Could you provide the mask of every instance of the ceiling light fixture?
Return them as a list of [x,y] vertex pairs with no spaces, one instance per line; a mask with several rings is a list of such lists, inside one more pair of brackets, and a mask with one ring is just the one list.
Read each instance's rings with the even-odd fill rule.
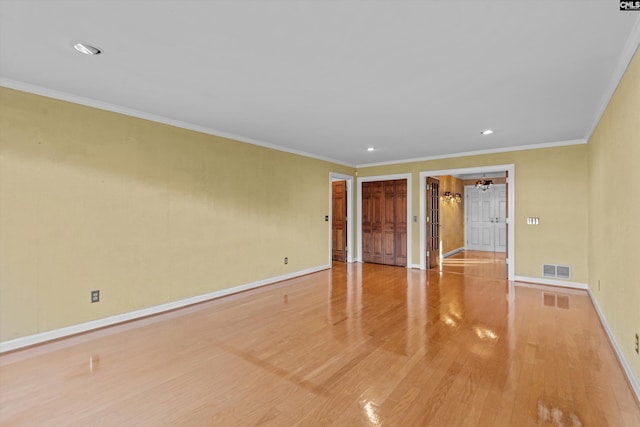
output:
[[493,184],[493,180],[488,180],[486,179],[484,174],[483,173],[483,178],[476,181],[475,187],[480,190],[484,192],[491,188]]
[[487,129],[482,131],[481,130],[481,135],[489,135],[493,133],[493,130],[489,129]]
[[103,52],[98,48],[93,46],[81,43],[78,43],[74,45],[74,47],[78,52],[88,55],[97,55]]
[[376,149],[373,147],[369,147],[368,146],[367,151],[372,152]]

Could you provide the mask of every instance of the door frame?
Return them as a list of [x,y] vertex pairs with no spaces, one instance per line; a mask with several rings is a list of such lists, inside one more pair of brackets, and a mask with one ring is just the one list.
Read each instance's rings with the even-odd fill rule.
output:
[[508,280],[515,280],[515,187],[516,183],[515,170],[515,164],[506,164],[504,165],[491,165],[475,167],[438,170],[428,170],[419,173],[420,193],[420,215],[421,221],[419,222],[420,232],[420,270],[426,270],[426,228],[423,224],[422,220],[426,215],[426,178],[430,176],[434,177],[450,175],[498,172],[508,171],[508,200],[507,213],[508,221],[507,225],[508,235],[508,243],[507,258],[508,266],[507,270],[508,274]]
[[357,262],[362,262],[362,204],[362,182],[398,180],[401,179],[406,179],[407,183],[407,266],[408,268],[412,266],[412,195],[412,173],[406,173],[404,174],[398,174],[377,176],[361,177],[357,177],[357,209],[358,215],[356,219],[357,229],[356,228],[357,238]]
[[354,259],[353,255],[354,251],[353,240],[353,220],[354,216],[353,205],[353,181],[355,177],[334,172],[330,172],[329,177],[329,201],[328,232],[329,236],[328,253],[328,262],[330,266],[332,262],[332,223],[333,215],[332,182],[342,180],[346,181],[347,201],[347,207],[346,211],[347,215],[347,251],[346,262],[353,263]]

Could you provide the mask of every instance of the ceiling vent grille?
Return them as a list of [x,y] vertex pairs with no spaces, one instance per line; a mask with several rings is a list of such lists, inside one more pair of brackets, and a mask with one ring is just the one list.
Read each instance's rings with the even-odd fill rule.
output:
[[567,266],[558,265],[550,264],[543,264],[543,277],[547,278],[551,278],[564,279],[569,280],[571,277],[571,267]]

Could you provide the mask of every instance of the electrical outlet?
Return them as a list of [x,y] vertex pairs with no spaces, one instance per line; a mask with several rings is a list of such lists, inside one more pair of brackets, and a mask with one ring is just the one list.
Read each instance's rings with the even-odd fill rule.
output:
[[93,290],[95,291],[91,291],[91,302],[94,303],[99,302],[100,300],[100,291],[98,290]]
[[640,354],[640,340],[639,335],[637,332],[635,335],[635,352],[638,354]]
[[284,264],[288,264],[288,257],[285,257],[284,260]]

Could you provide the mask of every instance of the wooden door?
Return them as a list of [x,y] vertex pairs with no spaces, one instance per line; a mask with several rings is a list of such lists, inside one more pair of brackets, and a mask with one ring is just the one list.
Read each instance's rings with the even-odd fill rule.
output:
[[384,215],[383,182],[363,182],[362,187],[362,262],[383,263],[383,219]]
[[433,268],[439,266],[440,252],[440,231],[439,190],[439,181],[437,178],[427,177],[427,190],[426,199],[427,203],[426,212],[425,225],[427,232],[427,264],[428,268]]
[[362,182],[362,201],[361,205],[362,213],[362,222],[361,220],[362,228],[362,262],[372,262],[372,253],[373,249],[372,238],[372,230],[373,216],[372,212],[373,208],[372,191],[372,186],[370,182]]
[[408,262],[407,255],[407,180],[396,180],[395,187],[394,212],[395,210],[395,233],[394,237],[395,241],[395,257],[394,264],[400,266],[406,266]]
[[373,182],[371,185],[371,209],[372,213],[371,234],[371,262],[376,263],[384,263],[383,250],[383,232],[384,210],[384,195],[383,182]]
[[407,207],[406,180],[392,180],[388,181],[364,182],[362,188],[362,261],[382,264],[406,266],[407,262],[407,225],[406,221]]
[[347,202],[346,181],[334,181],[332,184],[332,260],[346,263],[347,253],[347,223],[346,210]]
[[382,230],[382,248],[383,250],[381,263],[391,265],[395,265],[395,220],[395,181],[386,181],[383,183],[384,193],[383,195],[384,199]]

